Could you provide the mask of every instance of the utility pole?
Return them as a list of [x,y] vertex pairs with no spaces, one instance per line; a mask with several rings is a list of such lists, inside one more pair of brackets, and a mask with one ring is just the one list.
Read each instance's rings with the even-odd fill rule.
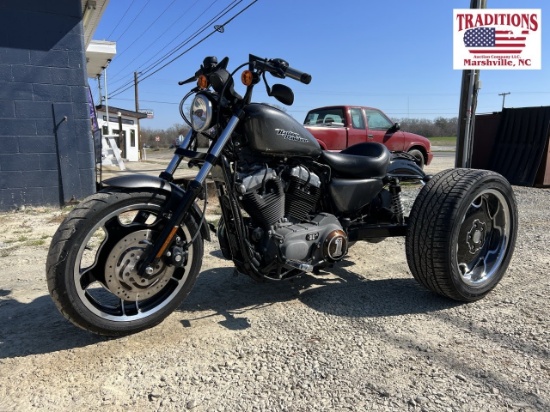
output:
[[[138,85],[138,72],[134,72],[134,81],[135,103],[135,111],[139,113],[139,106]],[[143,150],[141,144],[140,124],[140,120],[141,119],[137,118],[137,136],[138,152],[141,157],[141,151]]]
[[502,96],[503,96],[502,106],[502,110],[503,108],[504,110],[505,100],[506,95],[512,94],[509,92],[504,92],[497,95]]
[[106,128],[106,132],[107,131],[106,135],[110,135],[110,120],[109,115],[108,94],[108,89],[107,84],[108,86],[107,79],[107,67],[111,60],[109,59],[107,64],[104,68],[103,70],[104,74],[104,80],[105,100],[106,121],[107,130]]
[[[463,70],[461,92],[459,107],[459,122],[457,134],[455,161],[455,167],[471,167],[471,155],[473,144],[473,134],[475,118],[475,111],[477,104],[477,94],[480,87],[479,76],[481,71],[477,70]],[[470,9],[482,9],[487,7],[487,0],[471,0]]]
[[97,77],[98,86],[99,98],[99,105],[101,105],[103,101],[102,91],[101,86],[101,74],[98,74]]

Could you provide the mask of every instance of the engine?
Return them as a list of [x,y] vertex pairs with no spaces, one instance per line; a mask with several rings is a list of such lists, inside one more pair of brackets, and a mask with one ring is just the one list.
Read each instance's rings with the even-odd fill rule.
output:
[[321,192],[321,180],[318,175],[301,165],[281,167],[277,169],[264,165],[242,170],[238,175],[236,188],[243,208],[249,216],[246,220],[249,234],[248,238],[262,269],[266,276],[273,277],[274,272],[278,278],[286,277],[291,271],[311,271],[314,267],[341,260],[347,252],[347,236],[337,218],[333,215],[316,211]]

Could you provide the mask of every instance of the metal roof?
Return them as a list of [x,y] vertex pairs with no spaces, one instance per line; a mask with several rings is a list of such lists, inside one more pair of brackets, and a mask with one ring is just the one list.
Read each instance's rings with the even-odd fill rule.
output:
[[[116,107],[109,105],[108,110],[109,108],[109,114],[113,114],[117,115],[119,111],[123,116],[141,119],[147,118],[147,114],[142,113]],[[100,106],[96,106],[96,111],[106,112],[105,111],[105,106],[103,105],[98,105]]]

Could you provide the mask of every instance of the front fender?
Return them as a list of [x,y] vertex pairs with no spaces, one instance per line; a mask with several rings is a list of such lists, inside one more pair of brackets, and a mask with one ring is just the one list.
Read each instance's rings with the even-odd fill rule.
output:
[[[110,178],[102,182],[102,187],[110,187],[134,189],[154,189],[163,191],[170,194],[171,198],[176,202],[182,199],[185,192],[182,188],[176,185],[158,177],[140,174],[131,174],[133,175],[128,175]],[[202,219],[202,213],[195,202],[190,212],[198,226]],[[200,228],[202,237],[202,238],[211,241],[210,232],[207,224],[204,220]]]
[[134,174],[130,175],[126,175],[112,178],[102,181],[102,187],[113,187],[138,189],[143,188],[152,188],[159,189],[171,193],[172,191],[172,186],[176,186],[171,184],[167,181],[158,177],[141,174]]
[[431,175],[426,175],[422,169],[416,164],[414,160],[407,158],[408,155],[399,153],[400,154],[393,154],[387,169],[387,173],[388,177],[394,177],[404,181],[416,181],[418,180],[426,182],[431,179]]

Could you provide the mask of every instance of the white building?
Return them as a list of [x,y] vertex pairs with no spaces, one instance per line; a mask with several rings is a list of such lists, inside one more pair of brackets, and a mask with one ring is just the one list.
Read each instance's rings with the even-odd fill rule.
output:
[[108,107],[109,113],[109,122],[107,122],[107,117],[106,110],[104,105],[96,106],[98,124],[103,136],[110,135],[119,135],[120,126],[120,122],[122,123],[123,141],[118,143],[119,148],[122,152],[122,158],[128,161],[140,161],[140,153],[138,133],[138,119],[143,119],[147,117],[146,114],[110,106]]

